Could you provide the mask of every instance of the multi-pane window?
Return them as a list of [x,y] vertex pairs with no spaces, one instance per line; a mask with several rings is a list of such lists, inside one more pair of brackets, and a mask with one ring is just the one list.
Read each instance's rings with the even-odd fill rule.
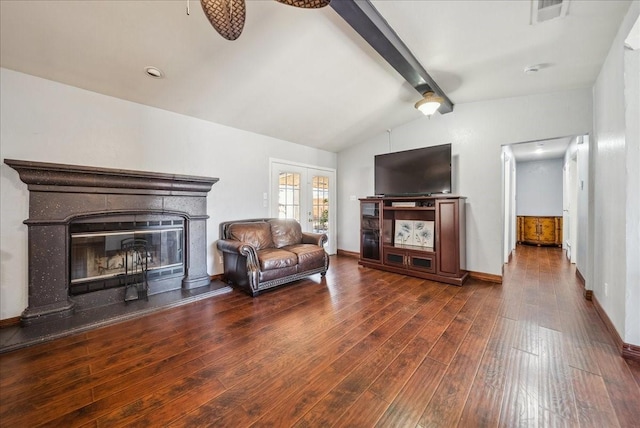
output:
[[313,232],[320,233],[326,233],[329,228],[329,177],[323,176],[314,176],[312,179],[312,211],[313,215],[312,220],[313,228]]
[[300,214],[300,173],[283,172],[279,174],[279,195],[278,214],[279,218],[293,218],[300,222],[301,221]]

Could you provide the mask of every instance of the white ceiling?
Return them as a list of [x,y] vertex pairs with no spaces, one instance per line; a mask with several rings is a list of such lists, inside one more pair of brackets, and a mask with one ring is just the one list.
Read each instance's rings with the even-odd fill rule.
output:
[[[243,34],[234,42],[223,40],[208,22],[197,0],[190,0],[190,16],[186,14],[187,0],[50,1],[2,0],[0,4],[0,66],[108,95],[309,146],[337,151],[422,116],[412,105],[421,97],[330,7],[316,10],[300,9],[265,0],[247,0],[247,18]],[[455,104],[592,86],[631,1],[598,0],[571,0],[568,17],[530,26],[531,1],[499,1],[375,0],[371,1],[447,95]],[[145,76],[144,67],[151,65],[161,68],[167,76],[159,81]],[[545,65],[537,74],[524,74],[523,68],[533,64]]]
[[510,145],[513,155],[517,162],[524,162],[551,159],[563,158],[566,151],[571,141],[571,137],[566,137],[564,138],[560,138],[533,142],[519,143]]

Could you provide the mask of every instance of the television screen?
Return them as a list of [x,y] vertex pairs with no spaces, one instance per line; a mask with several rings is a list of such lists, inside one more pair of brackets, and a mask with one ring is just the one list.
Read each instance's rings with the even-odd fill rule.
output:
[[451,144],[440,145],[379,155],[375,155],[375,194],[389,196],[416,195],[423,195],[443,193],[451,193]]

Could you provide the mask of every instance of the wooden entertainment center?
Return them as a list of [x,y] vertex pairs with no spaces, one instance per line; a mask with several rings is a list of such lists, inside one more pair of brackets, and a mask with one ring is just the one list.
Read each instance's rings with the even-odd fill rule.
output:
[[465,197],[449,195],[438,195],[436,196],[394,197],[369,197],[360,199],[360,214],[361,242],[359,263],[364,266],[461,286],[465,282],[469,275],[465,268],[466,264],[465,229]]

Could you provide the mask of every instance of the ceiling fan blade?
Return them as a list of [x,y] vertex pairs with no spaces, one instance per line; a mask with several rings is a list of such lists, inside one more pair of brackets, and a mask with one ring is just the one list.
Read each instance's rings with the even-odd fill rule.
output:
[[324,7],[330,4],[330,0],[275,0],[284,4],[293,6],[301,8],[306,8],[315,9]]
[[205,14],[212,25],[221,36],[228,40],[236,40],[241,34],[244,26],[246,11],[245,0],[201,0],[201,5]]

